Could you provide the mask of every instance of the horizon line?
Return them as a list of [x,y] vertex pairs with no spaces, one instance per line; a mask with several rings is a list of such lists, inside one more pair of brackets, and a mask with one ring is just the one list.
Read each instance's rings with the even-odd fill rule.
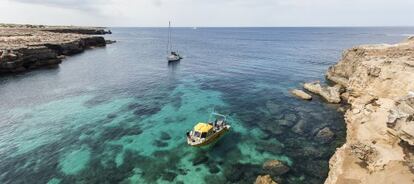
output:
[[[195,26],[173,26],[171,27],[178,28],[362,28],[385,28],[400,27],[404,27],[408,28],[410,27],[414,27],[414,25],[308,25],[300,26],[302,25],[282,26],[284,25],[278,26],[224,26],[199,26],[193,25]],[[12,23],[0,22],[0,24],[6,24],[27,25],[34,25],[55,26],[65,26],[86,27],[106,27],[111,28],[109,27],[116,28],[168,28],[168,26],[150,26],[124,25],[108,25],[104,26],[100,25],[86,25],[64,24],[53,24],[21,23]]]
[[[171,27],[178,28],[365,28],[396,28],[401,27],[410,28],[414,28],[414,25],[405,25],[385,26],[341,26],[337,25],[339,26],[173,26]],[[96,26],[99,27],[106,27],[111,28],[109,27],[116,28],[168,28],[168,26]],[[96,27],[94,26],[93,26],[91,27]]]

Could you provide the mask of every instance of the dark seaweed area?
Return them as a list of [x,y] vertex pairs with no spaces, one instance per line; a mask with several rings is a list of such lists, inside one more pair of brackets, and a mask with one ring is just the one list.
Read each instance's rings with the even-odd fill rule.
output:
[[[346,132],[342,113],[337,111],[338,105],[328,104],[315,95],[313,101],[302,101],[291,96],[288,91],[293,88],[298,88],[302,82],[313,80],[324,80],[324,71],[339,58],[342,49],[361,43],[384,42],[396,42],[403,38],[397,34],[408,30],[391,28],[210,28],[193,30],[180,27],[174,31],[176,47],[183,51],[185,59],[178,63],[166,64],[164,54],[166,29],[132,28],[115,28],[109,39],[119,41],[103,49],[92,50],[67,59],[59,68],[48,70],[38,70],[22,74],[0,78],[0,97],[3,101],[0,107],[0,183],[210,183],[253,183],[257,176],[269,173],[261,167],[265,161],[277,158],[291,169],[285,174],[272,174],[273,179],[281,183],[295,183],[318,184],[323,182],[328,172],[328,161],[335,149],[343,144]],[[193,148],[186,145],[184,135],[197,121],[206,121],[212,109],[229,116],[232,130],[216,143],[204,148]],[[333,138],[327,140],[316,137],[320,130],[328,127],[334,134]],[[376,33],[367,37],[365,32]]]

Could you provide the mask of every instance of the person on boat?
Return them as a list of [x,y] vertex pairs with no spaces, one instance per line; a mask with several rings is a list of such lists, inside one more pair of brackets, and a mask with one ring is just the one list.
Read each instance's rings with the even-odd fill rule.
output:
[[190,139],[193,143],[194,141],[191,136],[189,131],[187,131],[186,134],[188,139]]
[[176,52],[171,52],[171,55],[178,56]]

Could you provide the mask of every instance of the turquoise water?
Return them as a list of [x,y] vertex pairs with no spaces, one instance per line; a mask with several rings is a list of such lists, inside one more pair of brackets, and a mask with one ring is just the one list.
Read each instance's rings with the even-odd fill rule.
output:
[[[323,80],[326,69],[338,60],[342,50],[356,44],[384,42],[396,43],[407,35],[414,32],[414,28],[200,28],[196,30],[185,28],[178,28],[173,31],[175,45],[186,58],[180,62],[168,64],[165,59],[166,29],[156,28],[115,28],[109,38],[119,41],[104,48],[94,49],[73,57],[68,57],[58,68],[44,69],[0,78],[0,183],[252,183],[257,175],[265,173],[261,168],[264,161],[275,158],[282,161],[292,169],[286,174],[275,178],[283,183],[323,183],[328,171],[328,161],[335,149],[344,142],[345,130],[342,114],[336,111],[337,105],[328,105],[317,97],[311,101],[301,101],[291,96],[287,90],[301,86],[302,81]],[[213,108],[217,111],[229,115],[233,129],[214,145],[204,148],[193,148],[186,145],[185,134],[197,121],[206,121]],[[334,140],[324,144],[314,138],[317,131],[328,126],[335,134]],[[298,121],[303,123],[300,132],[291,130]]]

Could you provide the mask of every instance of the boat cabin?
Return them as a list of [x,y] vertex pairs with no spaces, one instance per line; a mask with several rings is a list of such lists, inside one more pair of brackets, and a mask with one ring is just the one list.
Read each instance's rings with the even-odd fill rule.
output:
[[206,123],[199,122],[194,128],[193,132],[192,130],[193,135],[190,135],[194,138],[202,139],[205,138],[209,137],[210,135],[214,133],[213,130],[213,125]]

